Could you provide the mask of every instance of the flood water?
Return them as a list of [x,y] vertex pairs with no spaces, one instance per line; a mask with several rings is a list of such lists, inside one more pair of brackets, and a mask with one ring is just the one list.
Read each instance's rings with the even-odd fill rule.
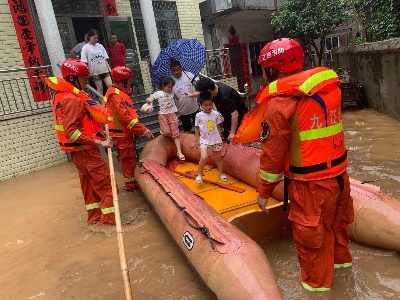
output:
[[[343,300],[352,299],[400,299],[400,254],[396,252],[377,249],[350,242],[350,248],[353,258],[353,267],[335,270],[333,285],[331,292],[309,292],[303,289],[300,283],[300,269],[298,264],[296,250],[292,237],[261,244],[271,264],[281,290],[285,299],[339,299]],[[349,175],[358,180],[376,180],[375,184],[381,187],[381,189],[396,198],[400,200],[400,122],[370,109],[343,111],[346,142],[349,152]],[[182,292],[161,296],[157,299],[212,299],[205,289],[199,288],[201,281],[193,282],[196,276],[191,276],[190,282],[186,282],[183,277],[168,278],[168,289]],[[186,260],[180,260],[174,267],[178,269],[186,269]],[[174,251],[173,256],[182,255],[178,249],[170,246],[170,251]],[[159,290],[163,290],[164,283],[160,282]],[[166,256],[159,259],[167,259]]]
[[[377,249],[350,242],[350,248],[353,259],[353,267],[346,269],[336,269],[331,291],[322,293],[309,292],[303,289],[300,283],[300,270],[297,260],[296,248],[291,237],[262,245],[272,266],[285,299],[339,299],[343,300],[352,299],[362,300],[367,299],[400,299],[400,254],[396,252]],[[349,161],[348,171],[351,177],[360,181],[369,180],[378,180],[372,184],[380,186],[383,191],[400,200],[400,122],[370,109],[359,110],[343,111],[343,118],[345,130],[346,145],[348,149]]]

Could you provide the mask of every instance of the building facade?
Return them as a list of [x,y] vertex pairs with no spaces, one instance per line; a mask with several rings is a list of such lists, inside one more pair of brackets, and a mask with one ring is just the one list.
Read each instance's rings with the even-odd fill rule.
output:
[[58,142],[55,136],[49,89],[43,85],[44,76],[59,75],[59,63],[69,55],[69,50],[77,43],[82,41],[85,32],[92,27],[100,32],[100,43],[107,47],[110,34],[115,32],[128,49],[127,64],[134,70],[136,93],[144,96],[153,91],[149,66],[156,58],[160,50],[164,48],[174,41],[181,38],[195,38],[204,43],[198,0],[160,0],[154,1],[142,0],[0,0],[0,24],[2,31],[0,38],[0,146],[2,153],[0,160],[0,181],[28,173],[67,161],[67,155],[59,151]]

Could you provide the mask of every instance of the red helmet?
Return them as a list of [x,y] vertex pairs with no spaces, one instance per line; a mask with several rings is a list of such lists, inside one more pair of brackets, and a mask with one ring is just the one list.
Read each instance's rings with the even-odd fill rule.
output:
[[112,79],[115,81],[119,81],[131,78],[133,75],[132,71],[128,68],[123,66],[116,66],[118,67],[114,67],[111,72]]
[[287,73],[301,68],[303,67],[304,57],[304,53],[301,45],[296,41],[292,39],[288,38],[280,38],[282,39],[275,40],[267,44],[261,51],[259,56],[258,63],[262,65],[265,68],[271,67],[283,73]]
[[61,73],[63,78],[65,78],[69,75],[74,76],[89,76],[89,70],[87,65],[83,62],[79,60],[75,59],[68,59],[61,63]]

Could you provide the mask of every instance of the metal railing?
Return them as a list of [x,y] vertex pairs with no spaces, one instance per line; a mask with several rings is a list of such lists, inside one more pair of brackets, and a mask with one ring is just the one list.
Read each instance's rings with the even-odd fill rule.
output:
[[206,72],[209,77],[213,79],[221,79],[231,77],[231,68],[229,52],[229,48],[225,48],[221,49],[206,50]]
[[[25,116],[33,115],[51,111],[51,95],[48,88],[44,84],[43,79],[51,75],[52,74],[50,65],[46,66],[25,68],[4,69],[0,70],[0,120],[7,120]],[[32,84],[39,82],[38,88],[43,88],[43,92],[39,93],[35,89]],[[29,73],[34,74],[30,76],[26,74]]]

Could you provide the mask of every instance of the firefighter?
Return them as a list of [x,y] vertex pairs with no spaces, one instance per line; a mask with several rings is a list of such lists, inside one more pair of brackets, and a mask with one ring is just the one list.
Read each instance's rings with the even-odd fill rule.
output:
[[95,224],[99,222],[103,224],[115,225],[115,219],[110,174],[109,167],[102,157],[97,146],[104,148],[112,147],[112,142],[109,138],[105,136],[98,121],[106,122],[107,118],[107,114],[104,108],[98,103],[90,98],[82,91],[88,83],[89,70],[86,64],[78,60],[72,59],[67,59],[61,65],[61,74],[64,79],[56,77],[50,77],[46,81],[56,92],[53,97],[53,111],[55,122],[55,127],[58,140],[62,151],[71,153],[71,159],[78,170],[82,192],[85,200],[85,204],[88,213],[87,224]]
[[114,82],[113,86],[108,89],[104,99],[105,105],[111,116],[111,120],[109,123],[109,132],[116,146],[122,169],[124,178],[126,191],[134,191],[136,187],[134,176],[134,169],[137,164],[135,154],[135,146],[133,138],[134,135],[144,135],[149,140],[153,138],[153,135],[149,129],[139,122],[137,113],[132,100],[129,95],[133,93],[129,82],[133,74],[129,68],[122,66],[117,66],[111,70],[111,75]]
[[260,158],[260,179],[258,202],[259,208],[268,213],[266,206],[273,189],[284,176],[285,188],[290,200],[289,218],[292,222],[294,238],[301,270],[302,286],[309,291],[329,291],[332,283],[334,268],[352,266],[352,259],[348,248],[349,238],[346,227],[354,220],[353,200],[350,195],[350,185],[347,170],[347,157],[341,113],[341,92],[338,86],[339,79],[335,71],[322,67],[302,71],[304,56],[302,46],[293,39],[283,38],[271,42],[262,49],[258,62],[262,66],[264,78],[270,83],[260,94],[257,103],[266,103],[259,135],[262,146],[262,152]]

